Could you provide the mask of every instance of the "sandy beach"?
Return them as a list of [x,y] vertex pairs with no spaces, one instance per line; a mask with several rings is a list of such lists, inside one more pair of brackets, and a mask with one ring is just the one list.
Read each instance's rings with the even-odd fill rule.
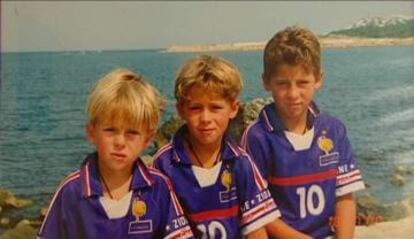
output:
[[[336,36],[329,36],[327,37],[319,37],[320,42],[323,48],[337,48],[360,47],[381,46],[414,45],[414,37],[408,38],[360,38],[356,37]],[[266,42],[247,42],[245,43],[236,43],[216,44],[194,45],[177,45],[170,47],[162,52],[202,52],[225,51],[242,51],[263,50]]]

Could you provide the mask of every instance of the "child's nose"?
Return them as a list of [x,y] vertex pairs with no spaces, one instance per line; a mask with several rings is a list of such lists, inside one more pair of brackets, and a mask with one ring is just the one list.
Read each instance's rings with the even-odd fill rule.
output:
[[115,147],[120,148],[122,148],[125,144],[125,136],[123,134],[120,134],[116,135],[116,136],[114,140],[114,143]]
[[211,118],[211,113],[207,110],[203,110],[200,117],[202,122],[208,122]]
[[296,98],[299,94],[299,90],[297,86],[293,84],[289,87],[288,94],[288,96],[291,98]]

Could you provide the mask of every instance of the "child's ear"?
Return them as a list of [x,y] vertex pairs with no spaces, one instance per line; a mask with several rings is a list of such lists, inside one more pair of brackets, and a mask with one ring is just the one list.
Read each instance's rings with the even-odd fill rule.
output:
[[231,104],[231,106],[230,119],[234,119],[236,117],[239,110],[240,105],[240,101],[238,100],[234,100]]
[[144,144],[145,148],[149,147],[153,140],[156,134],[156,129],[155,131],[148,133],[145,135]]
[[266,91],[270,91],[270,85],[269,87],[270,82],[268,78],[265,73],[262,73],[261,78],[262,76],[262,83],[263,87]]
[[324,73],[322,70],[319,76],[319,77],[316,78],[315,87],[316,90],[320,90],[323,86],[324,80]]
[[86,131],[88,139],[90,143],[95,144],[94,126],[93,124],[89,123],[86,126]]
[[181,102],[177,102],[175,106],[176,106],[176,111],[181,118],[183,119],[183,103]]

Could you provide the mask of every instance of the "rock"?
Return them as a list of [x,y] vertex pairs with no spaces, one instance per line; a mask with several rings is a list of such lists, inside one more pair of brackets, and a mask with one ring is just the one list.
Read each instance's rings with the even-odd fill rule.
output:
[[263,107],[268,104],[272,102],[272,97],[266,98],[258,98],[248,102],[242,103],[240,107],[239,111],[235,119],[231,120],[228,132],[237,142],[240,142],[242,136],[245,130],[249,125],[251,123],[255,120]]
[[176,131],[184,122],[180,117],[176,116],[172,116],[171,118],[164,123],[162,125],[157,132],[157,133],[154,140],[155,146],[157,150],[169,142],[173,135]]
[[392,179],[391,182],[393,184],[399,187],[404,186],[405,184],[405,179],[402,175],[398,174],[394,174]]
[[[246,103],[241,103],[239,111],[237,116],[231,121],[228,129],[228,133],[238,142],[239,142],[246,127],[257,118],[258,115],[263,106],[272,102],[272,97],[266,98],[258,98]],[[178,116],[173,116],[162,125],[158,131],[156,136],[154,140],[155,144],[157,150],[170,141],[173,135],[185,122]]]
[[5,218],[1,218],[0,221],[0,226],[5,227],[9,226],[10,222],[10,218],[6,217]]
[[37,235],[37,231],[38,231],[36,228],[32,227],[30,221],[26,220],[22,220],[17,224],[15,228],[6,231],[0,238],[1,239],[35,239]]
[[40,219],[44,219],[47,213],[48,207],[44,207],[40,209]]
[[153,160],[152,156],[148,155],[144,155],[140,157],[143,162],[148,166],[150,166],[152,164],[152,160]]
[[394,171],[396,174],[401,175],[413,175],[414,173],[414,172],[413,168],[410,168],[406,165],[397,165],[396,167],[395,165]]
[[406,217],[410,215],[414,212],[414,198],[407,199],[397,202],[391,204],[383,205],[371,196],[369,195],[362,195],[356,198],[357,209],[357,213],[361,215],[376,216],[381,216],[386,221],[398,220],[402,218]]
[[401,174],[402,175],[408,172],[408,170],[406,166],[402,165],[397,165],[394,170],[397,174]]
[[21,199],[16,197],[9,191],[2,189],[0,189],[0,206],[3,207],[9,207],[20,208],[28,206],[32,204],[32,201],[27,199]]

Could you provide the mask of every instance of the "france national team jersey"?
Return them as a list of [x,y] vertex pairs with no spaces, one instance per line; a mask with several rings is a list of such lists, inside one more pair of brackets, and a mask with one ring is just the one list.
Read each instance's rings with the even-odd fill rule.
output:
[[242,139],[242,145],[252,156],[262,174],[269,182],[269,189],[281,212],[283,221],[300,231],[317,238],[323,238],[335,234],[329,224],[329,218],[334,215],[336,198],[364,188],[361,174],[356,166],[355,157],[348,139],[344,125],[337,119],[320,112],[313,102],[308,111],[308,126],[312,126],[312,130],[314,135],[308,148],[296,151],[286,135],[284,126],[277,116],[274,104],[267,105],[261,112],[258,119],[247,128]]
[[176,197],[169,180],[157,170],[147,168],[138,158],[133,170],[133,177],[131,183],[132,199],[126,216],[114,219],[109,219],[99,199],[103,194],[97,167],[97,153],[88,156],[82,165],[81,169],[68,176],[61,184],[54,195],[45,218],[39,232],[38,238],[46,239],[67,238],[75,239],[92,238],[106,238],[110,239],[131,238],[193,238],[191,230]]
[[180,202],[184,209],[185,213],[189,219],[196,237],[205,239],[220,238],[226,239],[240,238],[255,230],[260,228],[279,217],[280,213],[275,204],[267,188],[267,182],[261,177],[260,173],[248,155],[228,137],[224,138],[221,154],[222,163],[216,180],[210,185],[202,187],[194,174],[191,161],[184,148],[183,141],[187,129],[184,125],[175,135],[172,142],[161,148],[154,157],[154,166],[167,175],[171,180]]

